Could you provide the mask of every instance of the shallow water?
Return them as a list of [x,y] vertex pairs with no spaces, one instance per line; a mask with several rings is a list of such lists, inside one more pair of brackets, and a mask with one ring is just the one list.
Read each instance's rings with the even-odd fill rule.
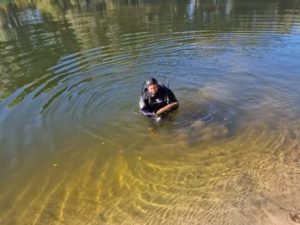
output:
[[[182,1],[60,1],[50,3],[41,1],[7,1],[0,4],[0,206],[0,224],[228,224],[295,224],[289,215],[300,211],[300,190],[300,88],[300,0],[279,0],[257,1],[233,0],[211,1],[198,0]],[[161,124],[153,124],[138,113],[138,102],[142,82],[152,75],[167,83],[175,93],[180,103],[180,109]]]

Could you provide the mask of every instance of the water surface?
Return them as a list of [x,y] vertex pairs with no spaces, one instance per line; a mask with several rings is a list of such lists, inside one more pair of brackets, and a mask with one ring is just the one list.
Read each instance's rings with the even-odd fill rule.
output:
[[[7,0],[0,7],[0,223],[5,225],[16,224],[241,224],[294,224],[289,215],[300,210],[300,114],[299,110],[300,102],[300,0],[289,0],[247,1],[243,0],[137,1],[63,1],[51,2],[18,0],[11,2]],[[153,124],[138,113],[138,101],[142,82],[153,75],[170,86],[180,102],[180,109],[162,124]]]

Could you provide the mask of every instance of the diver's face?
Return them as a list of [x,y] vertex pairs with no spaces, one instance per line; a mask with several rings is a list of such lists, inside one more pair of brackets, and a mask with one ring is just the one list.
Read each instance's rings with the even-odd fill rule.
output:
[[151,95],[155,95],[157,93],[158,89],[158,85],[156,84],[152,84],[148,86],[148,90]]

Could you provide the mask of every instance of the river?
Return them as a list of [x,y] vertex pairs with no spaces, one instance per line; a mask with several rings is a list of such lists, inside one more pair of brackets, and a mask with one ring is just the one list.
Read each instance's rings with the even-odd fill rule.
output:
[[[111,224],[234,225],[296,224],[294,215],[300,212],[300,5],[300,0],[213,0],[98,0],[76,1],[66,0],[50,1],[4,0],[0,5],[0,225],[72,224],[77,225]],[[138,105],[142,84],[148,77],[155,77],[173,90],[180,103],[178,111],[158,125],[140,115]]]

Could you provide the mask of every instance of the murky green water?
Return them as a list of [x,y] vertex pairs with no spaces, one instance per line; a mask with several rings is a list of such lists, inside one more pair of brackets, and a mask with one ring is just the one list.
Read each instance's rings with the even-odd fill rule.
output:
[[[289,0],[247,1],[243,0],[137,1],[96,0],[92,1],[39,1],[5,0],[0,5],[0,225],[37,224],[181,224],[219,224],[238,225],[295,224],[288,214],[300,212],[300,0]],[[161,125],[152,124],[138,113],[138,101],[142,82],[152,75],[168,83],[180,102],[180,110]]]

